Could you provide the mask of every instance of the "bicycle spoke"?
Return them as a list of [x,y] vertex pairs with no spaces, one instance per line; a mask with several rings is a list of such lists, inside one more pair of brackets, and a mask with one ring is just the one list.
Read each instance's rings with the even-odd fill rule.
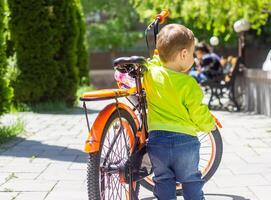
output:
[[208,140],[209,142],[209,138],[206,139],[201,141],[201,144],[209,143]]
[[120,183],[118,179],[116,185],[117,187],[118,185],[117,194],[120,198],[121,199],[122,198],[122,194],[119,194],[119,189]]
[[201,146],[201,148],[211,148],[213,146]]
[[[127,140],[125,140],[125,145],[127,152],[127,157],[129,157],[129,148],[127,142]],[[124,135],[124,132],[123,133]]]
[[121,133],[117,140],[115,144],[114,145],[115,148],[117,152],[120,156],[121,158],[121,155],[119,147],[121,146],[120,142],[122,141],[122,135]]
[[122,185],[123,189],[124,187],[125,192],[129,193],[128,189],[126,189],[125,185]]
[[200,158],[200,160],[207,161],[208,163],[209,159]]
[[206,133],[200,133],[202,134],[198,134],[198,135],[199,140],[202,136],[206,135]]
[[[121,162],[125,162],[129,157],[130,153],[130,138],[129,133],[127,129],[132,127],[126,125],[120,126],[120,122],[113,121],[111,126],[109,127],[105,137],[101,152],[101,156],[100,160],[101,166],[108,167],[112,164],[116,166],[123,165]],[[126,184],[120,182],[119,174],[112,174],[108,175],[105,171],[105,174],[100,176],[101,193],[100,194],[101,199],[108,199],[117,200],[122,199],[128,197],[129,191]],[[127,123],[126,119],[121,119],[122,123]]]
[[[120,159],[122,158],[112,149],[111,152],[115,155]],[[108,149],[110,148],[105,145],[102,146],[106,147]],[[104,152],[103,150],[102,154]]]
[[202,153],[199,155],[210,155],[210,153]]
[[[120,116],[119,110],[118,112],[119,116],[120,128],[121,134],[123,134],[125,136],[123,125],[123,122],[122,124],[123,120]],[[125,145],[127,149],[127,156],[129,156],[129,152],[128,154],[129,151],[126,139],[125,141]]]
[[122,183],[120,186],[120,191],[122,195]]
[[115,190],[118,185],[117,195],[120,197],[121,200],[121,195],[119,193],[119,186],[121,185],[119,181],[118,181],[118,177],[116,177],[117,180],[115,181],[114,179],[115,186]]
[[125,147],[124,146],[121,148],[122,156],[125,157],[124,153],[125,155]]
[[203,142],[201,141],[209,135],[207,133],[206,135],[201,138],[200,137],[200,142]]
[[[112,178],[112,182],[114,182],[114,185],[113,185],[111,189],[114,190],[114,189],[116,186],[116,182],[114,181],[113,180]],[[114,194],[114,192],[112,192],[110,196],[109,195],[109,199],[112,199],[112,197]],[[111,178],[111,177],[110,176],[110,178]],[[114,188],[113,189],[113,187],[114,187]]]
[[[108,152],[107,153],[105,157],[105,160],[107,160],[111,154],[110,154],[116,142],[119,137],[120,134],[116,134],[118,135],[115,135],[112,142]],[[103,166],[105,164],[104,162]]]
[[106,192],[109,187],[110,189],[110,185],[107,184],[107,185],[102,192],[101,197],[105,197]]
[[[122,195],[122,192],[120,190],[120,185],[122,184],[118,184],[117,192],[118,191],[119,193],[119,190],[121,195]],[[119,197],[121,198],[121,196]]]
[[205,166],[200,164],[199,163],[200,168],[204,169]]

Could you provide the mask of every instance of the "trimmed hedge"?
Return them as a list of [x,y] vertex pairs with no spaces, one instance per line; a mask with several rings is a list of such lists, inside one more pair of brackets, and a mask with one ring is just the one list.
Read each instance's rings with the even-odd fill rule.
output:
[[57,67],[60,72],[57,77],[57,85],[54,90],[53,98],[64,100],[69,104],[72,104],[76,98],[76,92],[79,80],[78,76],[77,59],[77,45],[78,31],[78,27],[76,23],[76,12],[74,0],[63,0],[59,1],[52,1],[52,7],[53,17],[51,20],[52,27],[54,28],[55,32],[54,40],[53,44],[57,44],[59,47],[55,58],[57,61]]
[[6,75],[7,71],[7,67],[6,48],[6,44],[4,35],[5,33],[6,28],[4,20],[5,20],[5,12],[6,14],[5,6],[5,2],[4,0],[0,0],[0,115],[8,111],[9,111],[13,94],[13,90],[9,87],[9,80],[7,80]]
[[89,77],[88,58],[88,54],[86,42],[87,42],[86,37],[86,23],[81,4],[80,0],[77,0],[77,11],[76,9],[77,20],[79,25],[79,29],[78,48],[78,60],[77,65],[79,69],[79,71],[80,85],[89,84]]
[[51,0],[29,0],[25,1],[19,0],[8,0],[11,12],[10,26],[12,39],[14,43],[17,56],[17,63],[20,73],[15,84],[15,100],[19,102],[30,103],[30,104],[49,101],[64,101],[71,106],[76,98],[76,92],[79,81],[78,52],[80,52],[78,49],[80,29],[80,24],[77,17],[78,7],[78,0],[63,0],[59,1]]
[[17,57],[17,65],[20,72],[14,85],[15,93],[15,102],[35,103],[48,100],[52,97],[54,89],[57,85],[57,78],[60,73],[55,57],[60,46],[59,44],[55,43],[54,35],[56,30],[51,26],[50,21],[52,17],[50,14],[50,7],[45,0],[29,0],[25,1],[19,0],[8,0],[10,11],[10,21],[9,25],[11,33],[11,38],[14,43],[14,45]]

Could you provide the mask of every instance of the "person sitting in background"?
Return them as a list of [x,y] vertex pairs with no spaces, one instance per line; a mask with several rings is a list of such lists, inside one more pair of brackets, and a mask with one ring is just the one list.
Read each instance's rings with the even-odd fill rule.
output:
[[210,50],[207,44],[203,42],[199,42],[195,47],[195,54],[196,56],[195,61],[195,65],[193,70],[191,70],[189,74],[194,77],[197,81],[199,83],[201,83],[207,80],[211,80],[220,75],[223,73],[220,61],[220,57],[216,54],[210,51]]

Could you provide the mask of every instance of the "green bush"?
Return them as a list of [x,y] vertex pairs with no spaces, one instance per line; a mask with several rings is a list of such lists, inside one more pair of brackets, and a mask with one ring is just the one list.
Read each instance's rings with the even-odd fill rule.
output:
[[79,1],[77,1],[77,7],[76,11],[77,19],[79,27],[78,47],[78,53],[77,51],[78,57],[78,61],[77,63],[79,70],[80,85],[85,85],[89,84],[89,77],[88,58],[88,54],[86,42],[86,24],[82,9],[81,2]]
[[42,102],[63,101],[70,105],[72,105],[76,99],[76,92],[79,80],[81,69],[81,65],[87,67],[84,58],[84,54],[83,37],[80,33],[84,34],[84,24],[78,22],[78,12],[82,12],[78,8],[79,0],[63,0],[59,1],[47,0],[29,0],[25,1],[17,0],[8,0],[11,12],[10,24],[11,34],[11,38],[14,43],[17,59],[17,65],[20,72],[15,83],[15,96],[17,101],[21,103],[34,104]]
[[54,89],[53,98],[59,100],[63,100],[69,104],[73,104],[76,98],[76,92],[79,80],[78,76],[77,59],[77,50],[78,30],[78,25],[76,19],[76,12],[75,5],[76,5],[74,0],[64,0],[60,1],[52,1],[53,18],[51,19],[51,23],[55,31],[54,40],[53,44],[57,44],[59,47],[56,54],[57,67],[60,73],[57,76],[57,84]]
[[14,123],[7,125],[1,124],[1,121],[0,124],[0,136],[1,140],[0,141],[0,145],[1,145],[9,141],[14,138],[18,135],[24,132],[25,128],[25,123],[21,119],[17,119]]
[[10,88],[9,84],[9,80],[8,80],[6,75],[7,71],[7,64],[6,51],[5,32],[6,28],[5,25],[5,12],[6,14],[5,6],[5,2],[4,0],[0,0],[0,115],[4,113],[5,112],[9,111],[13,94],[13,90]]
[[52,97],[54,89],[57,85],[57,78],[60,73],[55,57],[60,46],[54,40],[55,31],[50,23],[50,19],[53,17],[51,13],[51,7],[47,4],[45,0],[29,0],[25,1],[17,0],[8,0],[10,12],[10,21],[9,25],[11,33],[11,40],[13,41],[17,58],[17,65],[19,72],[16,82],[14,83],[15,95],[15,101],[27,103],[36,103],[42,101],[46,101]]

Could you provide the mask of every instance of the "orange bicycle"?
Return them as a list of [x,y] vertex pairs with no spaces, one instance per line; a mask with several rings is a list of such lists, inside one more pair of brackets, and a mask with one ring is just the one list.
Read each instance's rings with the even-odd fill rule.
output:
[[[141,80],[146,69],[145,65],[147,61],[144,57],[133,56],[131,57],[123,57],[119,58],[114,61],[114,68],[122,73],[126,73],[135,80],[135,87],[122,89],[108,89],[95,91],[84,93],[81,97],[85,111],[89,133],[88,137],[85,144],[85,152],[89,153],[88,169],[87,173],[88,195],[89,200],[112,199],[125,199],[134,200],[138,199],[139,188],[140,184],[151,191],[154,185],[152,170],[146,151],[145,145],[148,138],[147,109],[146,95]],[[199,133],[198,136],[201,143],[200,154],[200,162],[199,166],[203,176],[203,180],[208,181],[213,175],[217,169],[221,161],[223,146],[221,136],[218,128],[210,133]],[[99,113],[91,128],[89,123],[86,102],[101,100],[114,99],[115,102],[108,105]],[[147,27],[146,32],[154,28],[154,39],[158,31],[159,23],[163,22],[168,15],[167,11],[162,11],[152,23]],[[181,183],[176,183],[176,188],[177,194],[182,194],[182,187]],[[122,97],[126,98],[129,103],[123,103],[118,100]],[[216,118],[217,126],[222,126]]]

